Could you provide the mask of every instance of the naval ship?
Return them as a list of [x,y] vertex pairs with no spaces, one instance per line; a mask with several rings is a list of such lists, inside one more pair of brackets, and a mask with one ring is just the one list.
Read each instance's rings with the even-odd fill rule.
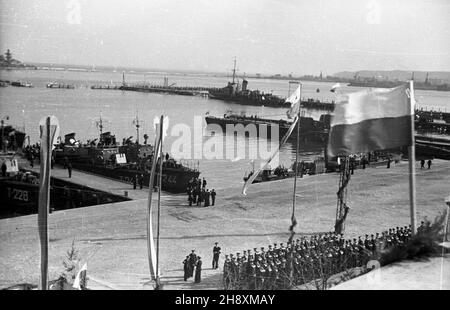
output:
[[[55,162],[64,165],[71,163],[72,167],[79,170],[129,183],[133,183],[137,180],[143,182],[144,186],[148,186],[150,178],[150,173],[154,155],[154,147],[147,143],[148,136],[144,136],[145,139],[144,144],[140,144],[138,140],[132,143],[131,138],[124,139],[120,146],[116,141],[116,137],[109,132],[101,132],[99,139],[95,139],[84,144],[76,140],[75,133],[66,134],[64,141],[55,150]],[[162,190],[175,193],[185,192],[189,181],[194,178],[198,178],[200,174],[197,167],[188,167],[178,162],[166,154],[163,159],[162,180]],[[154,184],[158,184],[159,174],[159,164],[156,170],[155,180]],[[103,127],[100,120],[99,128]],[[139,128],[138,121],[135,125]]]

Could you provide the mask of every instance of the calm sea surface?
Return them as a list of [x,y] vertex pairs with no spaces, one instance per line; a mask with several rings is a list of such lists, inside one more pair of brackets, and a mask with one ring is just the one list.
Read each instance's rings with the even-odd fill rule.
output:
[[[275,119],[286,118],[284,109],[262,107],[244,106],[196,96],[185,96],[132,92],[125,92],[117,90],[91,90],[90,86],[100,84],[121,84],[122,74],[118,72],[85,72],[32,70],[8,71],[0,70],[0,79],[30,81],[35,88],[0,87],[0,115],[2,119],[8,114],[9,118],[7,123],[24,128],[32,144],[39,140],[39,122],[42,117],[54,114],[59,120],[62,138],[67,133],[75,132],[77,138],[84,142],[88,139],[97,138],[99,133],[96,123],[101,115],[105,126],[104,130],[116,135],[118,141],[131,136],[136,137],[136,131],[133,122],[137,113],[141,124],[140,133],[140,142],[144,133],[150,135],[149,144],[154,142],[153,119],[163,114],[169,117],[168,135],[164,144],[164,152],[175,153],[173,148],[180,140],[179,133],[170,134],[174,126],[184,124],[191,134],[191,152],[185,151],[193,156],[198,154],[198,150],[218,150],[210,147],[215,143],[219,144],[223,142],[223,159],[208,159],[204,157],[184,162],[191,165],[199,163],[201,173],[208,181],[208,187],[219,189],[243,183],[243,176],[252,169],[251,152],[257,150],[259,141],[251,138],[237,137],[235,141],[224,139],[220,133],[213,133],[206,129],[205,114],[221,116],[228,111]],[[229,79],[224,77],[217,77],[150,73],[146,74],[126,73],[126,82],[143,82],[161,85],[165,76],[169,77],[169,84],[176,83],[176,86],[224,87]],[[419,107],[450,111],[450,92],[424,91],[415,91]],[[257,89],[284,97],[288,96],[289,88],[292,92],[295,85],[290,88],[288,81],[264,79],[249,79],[249,89]],[[303,97],[330,101],[335,99],[335,95],[328,91],[334,83],[303,82]],[[280,163],[289,166],[295,158],[295,147],[288,142],[280,151]],[[305,149],[301,147],[301,158],[305,160],[313,159],[324,154],[322,149]],[[74,84],[76,89],[48,89],[44,86],[51,81]],[[306,111],[305,115],[318,119],[324,111]],[[355,87],[343,87],[342,92],[352,92],[362,89]],[[236,151],[235,156],[225,158],[227,149]],[[245,155],[238,154],[236,149],[242,150],[241,145],[247,145]],[[255,168],[263,161],[255,160]],[[269,143],[268,147],[275,147],[275,143]]]

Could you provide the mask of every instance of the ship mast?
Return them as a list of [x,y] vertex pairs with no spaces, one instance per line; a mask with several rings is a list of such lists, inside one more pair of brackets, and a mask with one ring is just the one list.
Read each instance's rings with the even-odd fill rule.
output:
[[101,113],[100,111],[100,118],[98,123],[98,127],[100,132],[100,140],[99,140],[101,143],[103,131],[103,125]]
[[233,77],[232,83],[234,84],[235,82],[236,68],[236,56],[234,59]]
[[137,135],[136,141],[138,145],[139,143],[139,130],[140,126],[139,124],[138,113],[136,113],[136,117],[134,122],[135,124]]

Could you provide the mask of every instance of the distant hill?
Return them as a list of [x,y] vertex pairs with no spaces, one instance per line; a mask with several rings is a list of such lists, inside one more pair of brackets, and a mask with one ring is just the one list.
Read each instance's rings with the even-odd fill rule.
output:
[[[354,79],[355,75],[360,78],[374,78],[377,80],[394,80],[403,81],[411,79],[413,72],[411,71],[396,70],[390,71],[382,71],[364,70],[353,72],[347,71],[339,72],[333,75],[336,77],[348,79]],[[425,81],[428,73],[428,79],[431,81],[435,80],[438,84],[443,83],[450,83],[450,72],[438,71],[414,71],[414,80],[419,81]]]

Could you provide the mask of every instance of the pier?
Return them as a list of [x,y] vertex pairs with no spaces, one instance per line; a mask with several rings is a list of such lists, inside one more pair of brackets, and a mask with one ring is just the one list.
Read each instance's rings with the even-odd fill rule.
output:
[[[241,196],[242,180],[237,177],[235,186],[218,191],[215,207],[189,207],[185,195],[163,195],[161,210],[161,272],[164,289],[221,289],[222,285],[223,254],[233,253],[277,242],[285,242],[289,236],[293,179],[288,179],[251,185],[246,196]],[[154,289],[149,280],[146,239],[147,190],[128,191],[134,200],[90,207],[54,212],[49,216],[49,278],[53,281],[63,270],[62,262],[73,241],[80,252],[80,256],[88,265],[88,287],[92,289]],[[346,224],[345,237],[350,238],[381,231],[391,227],[409,224],[408,162],[401,162],[388,169],[384,166],[355,171],[348,188],[350,212]],[[22,217],[0,220],[0,240],[2,247],[0,254],[0,268],[4,270],[0,287],[4,288],[19,283],[39,283],[39,246],[36,214]],[[296,234],[301,235],[328,232],[334,228],[336,201],[339,173],[306,176],[298,181],[297,197],[298,205]],[[419,169],[419,163],[416,164],[417,182],[417,208],[419,221],[426,215],[431,220],[446,208],[444,197],[448,195],[448,185],[450,181],[450,167],[446,161],[434,160],[431,169]],[[182,261],[193,248],[202,257],[204,264],[201,284],[194,284],[192,280],[183,281]],[[99,186],[112,191],[123,192],[128,185],[74,171],[71,180]],[[218,270],[211,270],[212,250],[215,241],[223,248]],[[61,169],[52,169],[52,176],[66,178],[68,171]]]
[[[53,178],[64,180],[73,183],[93,188],[118,196],[126,197],[132,200],[140,200],[148,198],[148,188],[139,189],[139,187],[134,191],[132,184],[122,182],[109,178],[103,177],[78,170],[74,169],[73,168],[71,178],[69,178],[67,169],[64,169],[57,165],[50,171]],[[33,169],[29,165],[22,165],[22,168],[39,174],[40,169],[39,165],[34,165]],[[163,193],[162,198],[175,197],[178,195]]]

